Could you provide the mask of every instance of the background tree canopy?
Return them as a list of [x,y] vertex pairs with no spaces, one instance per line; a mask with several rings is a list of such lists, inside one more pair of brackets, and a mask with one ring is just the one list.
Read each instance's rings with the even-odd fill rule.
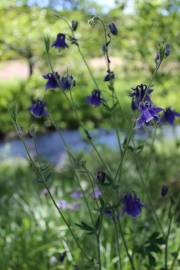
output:
[[[1,1],[0,8],[0,57],[2,70],[4,63],[10,60],[25,61],[28,68],[29,80],[15,79],[7,81],[2,76],[0,82],[2,90],[0,95],[1,113],[0,121],[4,128],[3,133],[12,129],[8,115],[7,106],[15,97],[19,106],[21,120],[28,123],[26,112],[31,99],[38,96],[44,88],[44,83],[41,75],[48,72],[47,61],[45,57],[43,39],[45,35],[49,35],[52,42],[58,32],[69,32],[64,22],[55,17],[55,12],[71,20],[75,19],[79,21],[79,27],[77,33],[78,39],[84,53],[96,71],[97,76],[103,89],[105,86],[102,80],[106,71],[103,58],[102,46],[104,39],[101,26],[97,25],[93,28],[87,23],[93,14],[101,15],[106,23],[114,20],[119,30],[119,35],[113,39],[110,51],[116,74],[118,92],[121,96],[122,106],[129,107],[128,93],[131,87],[143,81],[147,81],[154,68],[154,61],[159,42],[163,41],[170,44],[172,52],[167,64],[164,63],[160,72],[156,79],[156,87],[159,89],[154,94],[159,105],[171,105],[178,109],[178,97],[180,96],[178,88],[179,82],[178,71],[180,55],[179,52],[179,28],[180,17],[178,1],[152,1],[148,0],[144,1],[129,1],[132,6],[130,11],[127,1],[115,1],[114,7],[105,11],[99,2],[78,0],[74,1],[17,1]],[[89,82],[86,72],[74,47],[73,47],[59,55],[52,49],[52,55],[53,61],[58,70],[62,72],[69,68],[77,79],[77,100],[82,101],[83,97],[80,93],[89,93],[93,86]],[[63,116],[59,120],[64,125],[68,127],[77,127],[70,115],[68,116],[64,113],[66,110],[59,97],[56,97],[53,104],[54,112],[61,103],[61,111]],[[82,118],[93,126],[97,125],[98,119],[109,117],[101,111],[96,112],[97,115],[88,111],[93,122],[87,119],[86,109],[84,108]],[[77,64],[79,67],[78,71],[76,68]],[[40,3],[44,5],[40,8]],[[65,116],[65,120],[61,119]]]

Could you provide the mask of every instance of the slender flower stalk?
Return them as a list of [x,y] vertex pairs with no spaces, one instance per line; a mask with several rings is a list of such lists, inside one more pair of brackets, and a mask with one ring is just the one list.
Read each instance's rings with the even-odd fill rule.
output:
[[92,223],[94,226],[94,222],[92,214],[91,209],[89,206],[88,199],[87,201],[86,195],[84,191],[84,190],[81,185],[79,176],[77,172],[76,171],[76,167],[74,166],[75,160],[75,159],[72,153],[69,148],[69,147],[65,141],[65,140],[61,132],[57,127],[50,113],[49,116],[51,122],[57,131],[63,144],[68,155],[70,159],[71,165],[74,170],[75,178],[78,184],[82,194],[83,194],[83,198],[87,207],[90,217]]
[[175,266],[177,260],[180,252],[180,243],[179,246],[176,252],[176,254],[173,260],[171,265],[170,270],[173,270]]
[[121,255],[120,248],[120,242],[119,244],[120,237],[119,233],[118,224],[117,226],[118,222],[116,216],[115,212],[114,214],[113,212],[113,221],[115,230],[116,240],[115,238],[116,243],[116,247],[119,260],[118,262],[119,268],[119,270],[120,270],[124,269],[122,267]]
[[164,269],[166,270],[170,269],[168,267],[168,243],[171,230],[172,223],[173,219],[172,209],[172,205],[170,201],[169,214],[168,212],[169,219],[168,228],[165,240],[165,252],[164,256],[165,254],[164,262],[165,264]]
[[124,232],[123,232],[120,219],[118,219],[118,223],[119,229],[123,244],[125,248],[126,253],[129,259],[130,265],[131,263],[132,270],[136,270],[133,260],[133,259],[130,253],[129,254],[128,246],[126,240],[124,236]]
[[44,180],[44,176],[41,172],[41,171],[36,165],[29,152],[28,147],[27,147],[23,137],[22,136],[22,131],[18,123],[13,118],[12,120],[18,135],[20,139],[23,144],[27,154],[29,160],[31,164],[38,176],[39,177],[40,177],[45,188],[47,190],[50,197],[54,205],[61,217],[63,221],[67,227],[73,238],[77,246],[88,260],[91,260],[84,250],[81,246],[78,239],[77,238],[74,233],[65,217],[60,209],[56,203],[50,191],[48,186],[47,186],[45,178]]
[[[73,110],[75,116],[81,127],[85,134],[86,135],[87,135],[85,131],[84,125],[83,124],[79,117],[74,101],[71,93],[71,89],[69,92],[70,92],[70,100],[67,94],[66,94],[64,90],[63,93],[65,96],[65,97],[70,104]],[[92,141],[93,140],[91,140],[87,138],[89,143],[90,143],[100,161],[106,168],[109,173],[110,175],[111,173],[111,172],[107,165],[104,161],[96,147]],[[54,71],[51,61],[50,56],[48,51],[46,51],[48,63],[50,67],[52,72],[54,72]],[[61,89],[61,86],[59,82],[58,78],[56,78],[58,83],[59,88]],[[87,66],[89,67],[88,63]],[[90,70],[90,68],[87,69]]]

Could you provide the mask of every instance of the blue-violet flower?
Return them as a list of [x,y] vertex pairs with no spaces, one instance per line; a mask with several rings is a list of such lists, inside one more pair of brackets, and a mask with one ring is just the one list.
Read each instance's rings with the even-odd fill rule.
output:
[[49,73],[45,75],[43,75],[43,78],[47,80],[46,86],[46,90],[51,89],[59,88],[58,87],[58,81],[60,81],[60,74],[59,76],[58,72],[53,72],[55,73]]
[[168,191],[168,186],[164,185],[163,185],[161,189],[161,196],[163,197],[167,195]]
[[48,112],[44,102],[41,100],[36,100],[35,102],[34,100],[30,108],[29,109],[30,113],[35,117],[37,118],[46,117],[48,116]]
[[100,106],[103,100],[101,97],[101,93],[100,90],[96,89],[97,90],[93,90],[91,95],[86,97],[86,100],[89,105]]
[[130,193],[128,193],[124,196],[123,201],[123,213],[127,213],[129,216],[136,217],[139,215],[140,215],[142,207],[144,207],[144,206],[141,202],[139,198],[136,197],[136,194]]
[[68,47],[68,45],[66,43],[66,38],[65,34],[61,33],[58,33],[56,39],[52,44],[52,48],[53,47],[60,49],[62,48],[63,49]]
[[72,75],[68,75],[68,74],[65,76],[61,77],[60,81],[60,85],[63,90],[69,90],[76,85],[75,81]]
[[163,112],[162,119],[161,117],[161,122],[166,123],[166,122],[170,124],[171,125],[173,125],[176,117],[180,117],[180,113],[178,113],[172,109],[170,108],[166,108]]
[[162,108],[156,107],[151,103],[146,102],[148,103],[144,104],[141,104],[139,109],[140,111],[140,115],[137,119],[135,128],[140,128],[144,126],[145,125],[149,125],[150,122],[154,121],[158,122],[160,118],[161,117],[157,114],[163,110]]
[[171,48],[169,44],[166,44],[165,47],[165,51],[164,52],[166,57],[168,57],[169,56],[171,52]]
[[136,110],[139,109],[141,103],[147,102],[151,102],[151,94],[153,91],[153,89],[152,89],[146,85],[145,84],[142,84],[138,85],[134,88],[132,88],[132,92],[128,95],[131,97],[132,97],[132,110]]
[[98,199],[102,196],[102,192],[101,191],[97,186],[91,194],[91,195],[94,199]]
[[118,33],[118,31],[116,26],[113,22],[108,25],[111,33],[114,35],[117,35]]

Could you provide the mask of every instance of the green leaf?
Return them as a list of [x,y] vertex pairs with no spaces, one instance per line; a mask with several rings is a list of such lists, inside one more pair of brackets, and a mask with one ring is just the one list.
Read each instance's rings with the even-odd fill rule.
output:
[[94,234],[96,232],[95,228],[91,227],[91,226],[84,222],[79,223],[81,224],[76,223],[75,225],[79,227],[80,229],[85,231],[89,234]]

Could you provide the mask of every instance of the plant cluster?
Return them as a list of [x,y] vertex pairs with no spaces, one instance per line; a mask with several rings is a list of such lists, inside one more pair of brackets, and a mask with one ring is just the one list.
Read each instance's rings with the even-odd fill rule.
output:
[[[179,248],[174,257],[170,259],[169,240],[175,216],[175,211],[177,202],[171,194],[166,184],[163,185],[160,193],[162,201],[167,197],[168,216],[167,220],[168,224],[166,231],[156,210],[154,201],[148,185],[149,174],[143,176],[143,169],[139,162],[139,155],[143,150],[143,146],[138,144],[135,139],[136,131],[140,129],[149,130],[153,133],[151,147],[152,153],[157,129],[164,123],[174,124],[175,118],[180,116],[180,114],[171,108],[161,108],[155,105],[152,98],[153,88],[153,81],[162,63],[170,54],[170,45],[166,43],[159,44],[158,50],[155,59],[155,69],[149,82],[140,84],[133,88],[129,94],[133,113],[133,118],[129,125],[129,132],[123,142],[120,135],[117,117],[121,117],[126,122],[126,116],[121,107],[120,101],[117,95],[114,83],[116,79],[116,75],[111,67],[111,61],[109,53],[112,40],[118,35],[119,31],[113,22],[106,25],[100,17],[94,17],[88,22],[93,29],[97,24],[101,25],[104,38],[102,49],[106,65],[106,71],[102,79],[107,83],[107,90],[100,89],[94,73],[91,69],[84,55],[76,35],[78,21],[70,21],[57,15],[58,19],[64,20],[68,27],[69,33],[58,33],[56,38],[52,43],[49,36],[44,38],[45,50],[50,71],[44,75],[46,91],[59,91],[59,94],[64,96],[69,106],[69,113],[73,113],[88,143],[94,152],[101,169],[94,173],[88,168],[88,164],[83,160],[77,158],[67,144],[61,130],[58,130],[60,139],[63,143],[69,158],[78,187],[71,195],[74,200],[79,199],[83,200],[87,213],[87,220],[82,220],[72,225],[66,215],[66,210],[77,211],[81,208],[82,204],[75,202],[69,202],[63,199],[57,201],[51,192],[48,181],[52,178],[52,171],[49,165],[41,160],[32,157],[24,139],[24,132],[19,124],[16,110],[13,106],[10,111],[12,119],[18,134],[24,145],[30,163],[37,176],[39,183],[44,186],[44,193],[49,196],[68,230],[76,246],[80,251],[83,262],[79,266],[78,258],[74,258],[73,249],[70,247],[61,254],[60,260],[62,264],[68,251],[72,254],[75,269],[104,269],[101,256],[103,248],[103,236],[106,219],[111,221],[109,229],[114,231],[115,251],[116,260],[114,264],[114,269],[130,269],[134,270],[145,269],[155,269],[158,259],[161,263],[161,270],[174,270],[178,256]],[[69,50],[71,46],[75,46],[85,65],[91,80],[94,84],[94,88],[90,94],[84,97],[84,103],[95,111],[101,105],[111,116],[112,126],[116,133],[119,150],[119,159],[115,171],[108,165],[90,133],[80,117],[78,106],[74,98],[73,93],[78,86],[78,82],[68,69],[62,76],[55,70],[51,58],[51,50]],[[156,223],[158,230],[153,232],[145,239],[143,248],[136,244],[135,249],[128,245],[123,220],[128,218],[128,224],[141,217],[141,215],[148,215]],[[123,168],[128,150],[132,153],[139,177],[143,195],[139,196],[139,190],[133,185],[124,190],[123,173]],[[28,111],[36,118],[48,118],[52,125],[57,129],[57,125],[53,119],[53,116],[46,106],[45,97],[33,101]],[[76,233],[75,226],[91,238],[95,239],[95,249],[89,250],[82,246],[80,238]],[[34,132],[31,130],[31,136],[38,158],[38,151]],[[81,180],[81,175],[86,176],[87,182],[84,189]],[[115,115],[117,106],[121,110],[121,115]],[[127,263],[121,256],[126,253]],[[143,231],[146,225],[141,224]],[[129,233],[133,234],[130,228]]]

